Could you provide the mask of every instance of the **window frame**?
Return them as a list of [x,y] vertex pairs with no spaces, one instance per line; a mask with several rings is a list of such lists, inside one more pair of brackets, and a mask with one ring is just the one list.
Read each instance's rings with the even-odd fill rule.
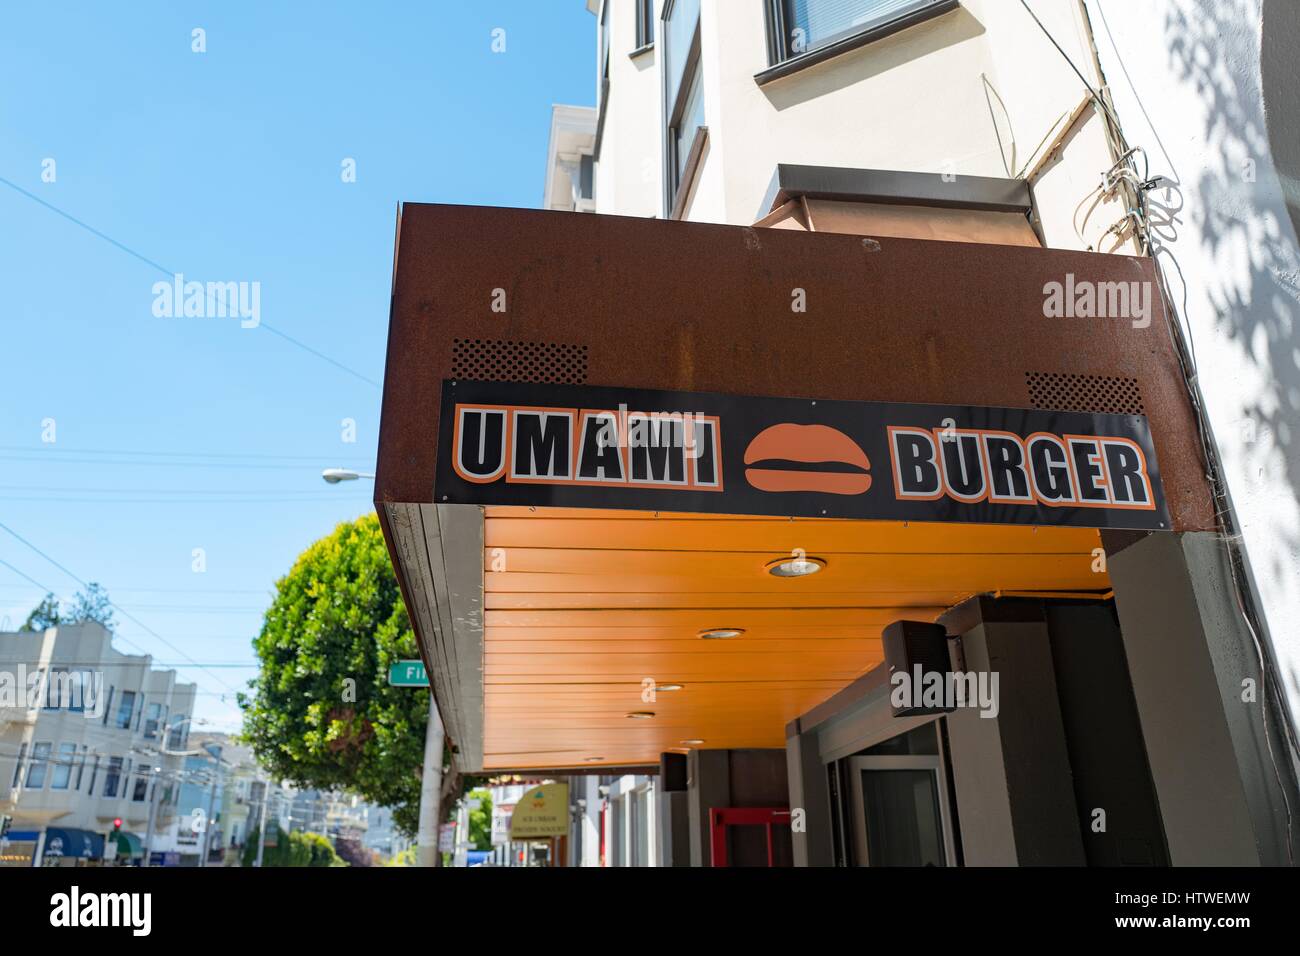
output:
[[[118,700],[118,710],[113,719],[113,729],[123,729],[130,730],[135,711],[137,693],[135,691],[123,690]],[[124,723],[122,709],[124,704],[127,708]]]
[[[123,777],[123,766],[126,758],[110,755],[105,762],[105,779],[101,797],[108,799],[118,799],[118,785]],[[94,781],[92,776],[92,787]],[[112,786],[110,791],[110,782]]]
[[19,788],[24,777],[23,773],[27,758],[28,752],[28,743],[21,740],[16,760],[13,777],[11,783],[10,790],[13,791]]
[[88,751],[88,744],[82,744],[78,753],[77,760],[77,775],[75,784],[72,788],[75,792],[80,792],[83,779]]
[[677,131],[686,117],[685,112],[694,80],[699,79],[701,106],[704,102],[701,47],[702,17],[700,6],[696,3],[696,19],[673,100],[669,101],[670,85],[675,77],[668,75],[672,50],[668,49],[670,33],[668,23],[685,0],[665,0],[660,30],[664,40],[664,49],[661,90],[661,96],[664,106],[663,151],[664,198],[663,214],[665,219],[675,218],[679,197],[684,185],[688,191],[693,184],[693,164],[688,163],[697,146],[701,149],[707,137],[707,123],[701,123],[684,156],[678,154]]
[[768,67],[754,76],[759,86],[837,56],[952,10],[959,6],[958,0],[911,0],[909,5],[889,15],[887,19],[879,19],[859,26],[846,28],[798,51],[792,51],[787,11],[790,0],[764,0],[764,15],[767,37]]
[[654,0],[635,0],[636,32],[635,47],[630,55],[633,56],[650,49],[655,45],[655,33]]
[[[49,790],[67,790],[71,789],[72,772],[76,762],[77,746],[75,742],[61,742],[53,752],[52,767]],[[60,778],[60,771],[64,771],[61,785],[57,782]]]
[[145,716],[143,734],[145,739],[154,740],[158,738],[166,721],[167,709],[166,705],[160,701],[149,702],[142,710],[146,710],[154,716]]
[[[24,790],[44,790],[53,746],[53,741],[33,742],[28,763],[27,773],[25,777]],[[32,778],[40,771],[39,781],[33,782]]]
[[593,151],[594,158],[598,161],[601,152],[607,108],[607,102],[610,89],[610,39],[611,31],[608,18],[612,0],[602,0],[598,14],[598,51],[597,74],[598,84],[597,125]]

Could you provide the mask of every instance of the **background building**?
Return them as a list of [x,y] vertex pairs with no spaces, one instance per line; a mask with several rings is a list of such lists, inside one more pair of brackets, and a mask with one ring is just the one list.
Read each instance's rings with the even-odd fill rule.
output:
[[33,855],[45,865],[102,860],[104,835],[112,832],[115,819],[122,822],[115,863],[140,859],[153,807],[155,835],[176,826],[178,786],[185,757],[176,755],[187,748],[195,685],[177,683],[174,671],[152,669],[150,657],[123,654],[112,648],[112,633],[95,623],[31,632],[0,634],[0,682],[41,674],[47,690],[38,706],[5,706],[0,715],[0,784],[5,788],[0,813],[14,817],[4,858],[7,865],[30,865]]

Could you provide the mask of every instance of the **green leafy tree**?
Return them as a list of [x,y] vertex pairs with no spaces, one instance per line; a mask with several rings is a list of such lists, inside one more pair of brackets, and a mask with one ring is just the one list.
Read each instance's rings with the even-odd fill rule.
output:
[[469,811],[468,820],[469,839],[477,850],[492,850],[491,839],[492,803],[490,792],[484,789],[478,789],[470,792],[467,796],[481,800],[479,809]]
[[417,856],[417,847],[411,846],[383,862],[383,867],[412,867],[416,866]]
[[277,582],[277,592],[254,645],[261,672],[250,684],[253,693],[238,695],[244,714],[244,732],[260,762],[273,775],[308,789],[348,790],[393,810],[395,824],[410,836],[417,827],[424,738],[429,702],[428,692],[387,685],[389,664],[419,655],[376,515],[371,514],[343,524],[301,554],[288,574]]
[[85,591],[79,591],[74,597],[71,610],[63,618],[62,623],[73,625],[91,622],[99,623],[108,630],[113,630],[115,625],[111,602],[105,589],[95,582],[90,582]]
[[29,615],[21,628],[22,631],[42,631],[50,627],[57,626],[61,621],[59,602],[53,593],[47,593]]
[[[299,831],[285,832],[279,829],[278,824],[272,824],[278,833],[275,847],[265,847],[263,851],[263,867],[320,867],[343,866],[349,865],[338,856],[328,838],[320,834]],[[257,851],[257,843],[260,838],[259,828],[254,827],[246,842],[241,862],[244,867],[255,866]]]

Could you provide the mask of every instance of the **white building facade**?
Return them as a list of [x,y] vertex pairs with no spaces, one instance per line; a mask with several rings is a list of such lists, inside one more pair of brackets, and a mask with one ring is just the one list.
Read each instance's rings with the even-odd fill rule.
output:
[[[176,829],[178,784],[195,696],[195,685],[177,682],[175,671],[152,669],[150,657],[122,654],[112,647],[112,634],[96,623],[0,635],[0,785],[4,786],[0,815],[11,817],[5,865],[61,864],[104,861],[104,838],[120,819],[120,838],[109,840],[108,859],[123,863],[141,857],[151,817],[156,835]],[[163,838],[156,836],[152,847],[157,851]]]

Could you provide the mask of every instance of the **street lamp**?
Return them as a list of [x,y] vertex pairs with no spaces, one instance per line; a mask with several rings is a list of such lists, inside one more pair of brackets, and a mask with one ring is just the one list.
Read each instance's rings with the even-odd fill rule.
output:
[[343,481],[352,481],[361,478],[374,479],[375,475],[368,473],[355,471],[350,469],[338,468],[328,468],[323,470],[322,475],[323,480],[330,484],[336,484]]

